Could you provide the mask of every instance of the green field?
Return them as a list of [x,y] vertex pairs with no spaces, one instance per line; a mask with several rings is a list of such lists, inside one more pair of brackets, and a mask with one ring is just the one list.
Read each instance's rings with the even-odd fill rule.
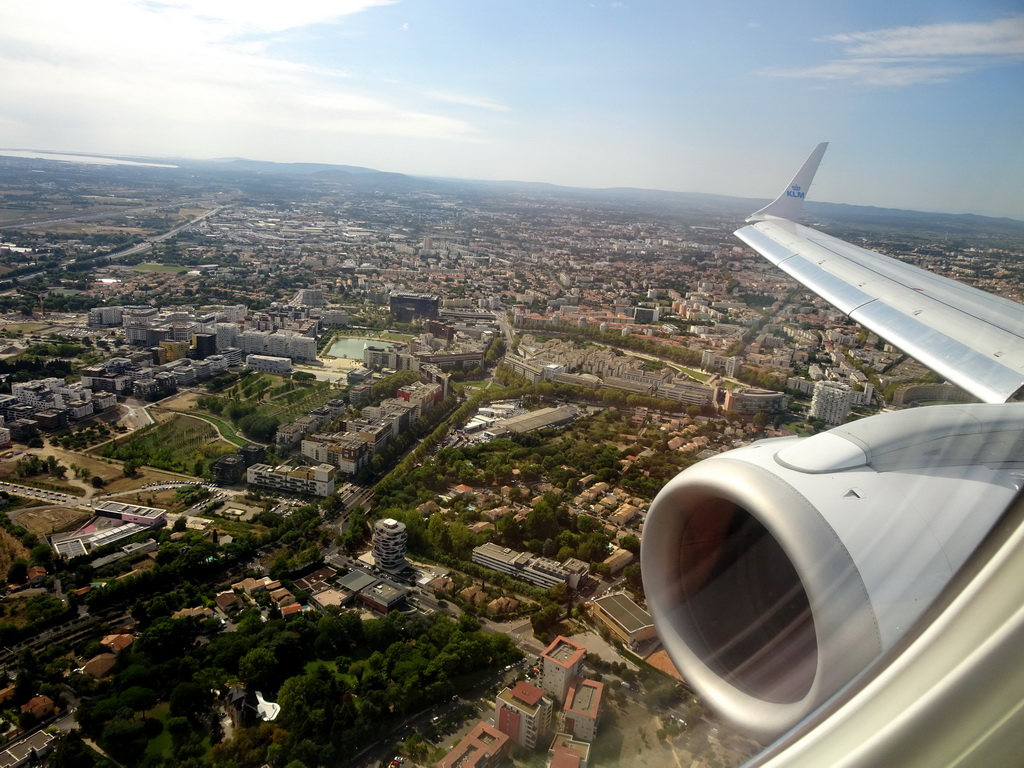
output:
[[52,327],[51,323],[27,322],[22,323],[9,323],[0,325],[0,331],[4,330],[13,331],[20,331],[26,333],[34,333]]
[[[338,396],[337,392],[331,390],[328,385],[325,383],[319,386],[314,386],[306,390],[295,390],[275,399],[259,408],[260,413],[278,418],[281,423],[286,423],[310,411],[323,405],[328,401]],[[299,397],[292,397],[298,392],[303,394]]]
[[[243,430],[251,428],[252,440],[259,443],[272,440],[273,428],[290,422],[340,395],[328,382],[313,382],[301,384],[282,377],[262,373],[248,376],[214,395],[199,398],[195,405],[189,407],[189,413],[219,427],[224,438],[240,445],[248,441],[249,434]],[[252,425],[254,420],[260,422],[259,428]]]
[[143,428],[129,436],[104,444],[99,451],[99,455],[123,461],[132,460],[142,464],[166,470],[192,474],[200,460],[205,463],[225,454],[234,452],[234,447],[218,438],[216,429],[208,422],[185,415],[176,415],[166,421]]
[[238,446],[247,445],[250,441],[240,436],[233,426],[226,421],[210,414],[206,413],[200,414],[192,414],[193,418],[199,419],[212,424],[220,430],[222,438]]
[[282,424],[294,419],[338,396],[338,392],[331,389],[327,382],[314,382],[307,386],[302,386],[270,374],[256,374],[245,379],[243,383],[230,390],[232,401],[254,407],[259,415],[276,418]]

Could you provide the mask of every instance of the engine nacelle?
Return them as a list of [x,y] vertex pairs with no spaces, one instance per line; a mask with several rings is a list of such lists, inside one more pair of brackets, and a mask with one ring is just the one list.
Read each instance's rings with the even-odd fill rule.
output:
[[750,733],[769,739],[792,727],[903,636],[966,559],[1024,483],[1024,404],[938,406],[877,415],[812,437],[764,440],[704,461],[677,475],[655,498],[645,522],[641,555],[644,588],[656,629],[673,662],[710,708]]

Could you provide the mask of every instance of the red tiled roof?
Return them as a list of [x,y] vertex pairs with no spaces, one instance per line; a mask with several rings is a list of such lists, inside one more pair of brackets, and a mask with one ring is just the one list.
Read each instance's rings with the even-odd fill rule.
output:
[[536,705],[544,695],[543,690],[523,681],[519,681],[515,686],[511,692],[515,698],[531,706]]

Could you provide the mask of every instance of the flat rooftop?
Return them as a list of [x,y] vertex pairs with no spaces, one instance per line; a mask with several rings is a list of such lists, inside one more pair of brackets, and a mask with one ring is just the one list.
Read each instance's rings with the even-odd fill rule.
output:
[[552,660],[563,666],[567,667],[571,666],[578,661],[580,656],[586,653],[585,648],[562,636],[558,636],[544,652],[543,656]]
[[497,698],[516,710],[527,713],[531,717],[535,715],[541,707],[542,703],[542,698],[538,698],[532,703],[525,701],[517,696],[514,689],[505,688],[498,694]]
[[635,603],[626,595],[619,593],[597,598],[594,603],[628,633],[633,633],[654,625],[653,624],[650,614]]
[[546,408],[502,420],[496,426],[512,432],[521,433],[543,428],[548,426],[561,424],[570,421],[578,416],[578,411],[572,406],[560,406],[556,407]]
[[571,692],[565,708],[566,710],[592,717],[597,717],[599,710],[604,684],[589,679],[580,681]]
[[379,579],[357,569],[352,571],[338,581],[339,586],[349,591],[356,593],[374,584]]

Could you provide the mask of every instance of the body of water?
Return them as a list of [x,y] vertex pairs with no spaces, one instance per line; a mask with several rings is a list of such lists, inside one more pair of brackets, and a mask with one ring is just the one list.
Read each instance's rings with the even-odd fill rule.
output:
[[63,161],[101,165],[117,165],[140,166],[163,168],[178,168],[174,165],[109,157],[70,153],[64,153],[28,150],[0,149],[1,156]]
[[374,339],[347,337],[336,340],[327,351],[327,355],[335,357],[357,360],[362,360],[364,346],[369,345],[376,347],[390,349],[397,345],[393,343]]

